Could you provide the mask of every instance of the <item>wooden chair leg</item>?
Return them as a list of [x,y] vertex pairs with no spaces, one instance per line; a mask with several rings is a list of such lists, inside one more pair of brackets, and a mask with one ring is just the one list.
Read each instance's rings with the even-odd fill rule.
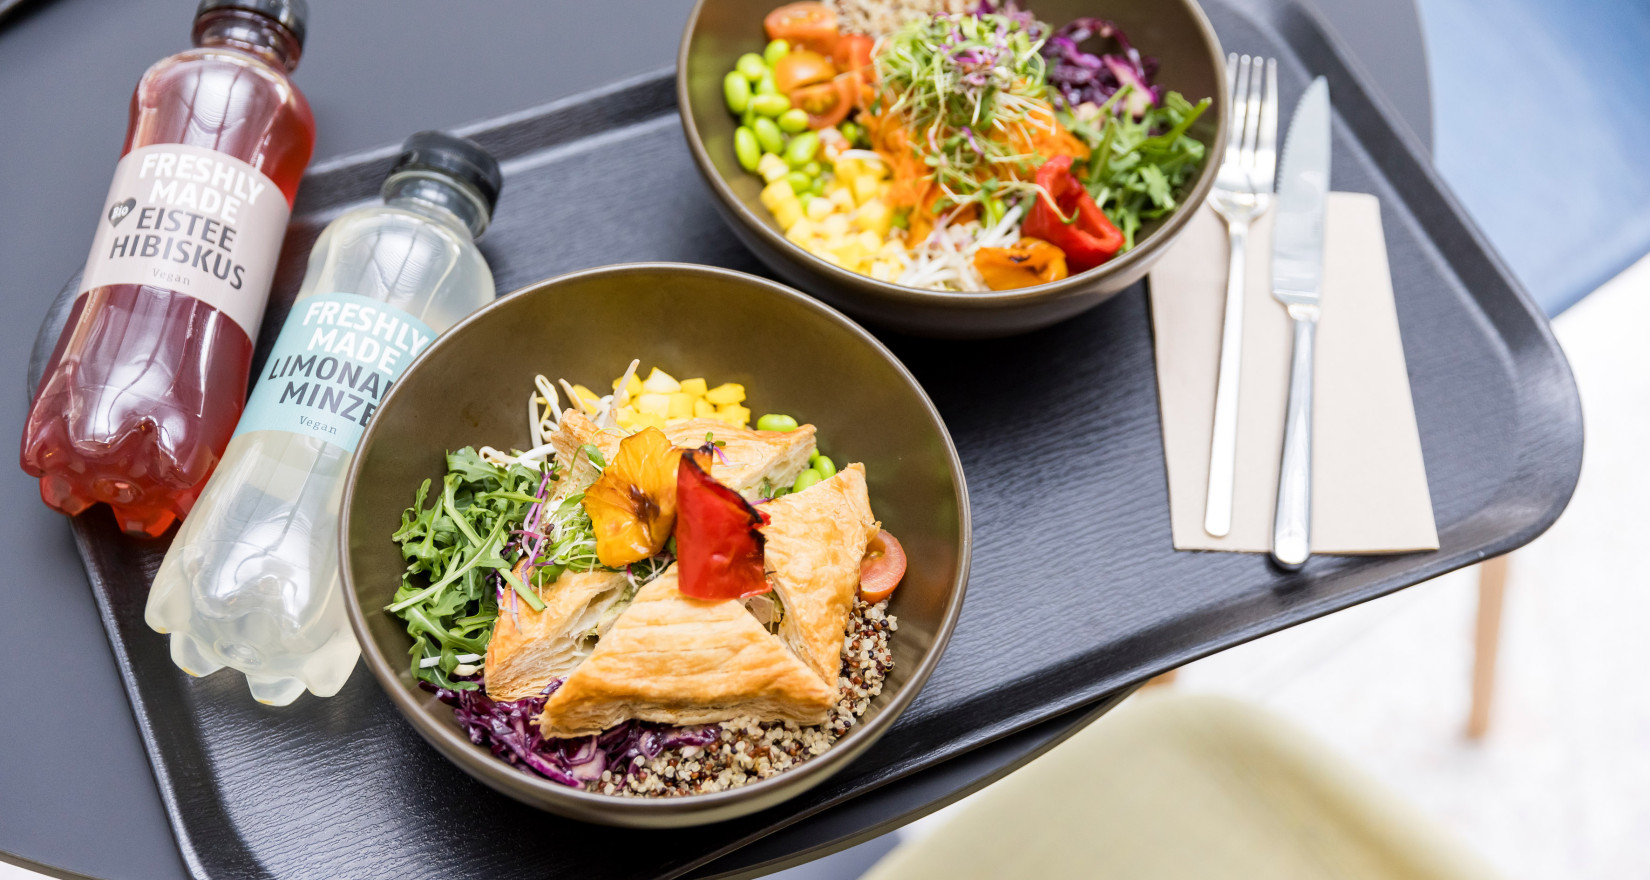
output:
[[1483,738],[1488,728],[1496,675],[1501,621],[1502,617],[1509,556],[1500,556],[1485,561],[1479,565],[1478,602],[1475,631],[1474,662],[1471,685],[1471,703],[1466,732],[1470,739],[1478,740]]

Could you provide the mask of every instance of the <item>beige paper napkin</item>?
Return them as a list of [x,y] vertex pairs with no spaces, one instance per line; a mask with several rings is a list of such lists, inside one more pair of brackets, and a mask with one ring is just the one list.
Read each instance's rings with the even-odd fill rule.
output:
[[[1318,329],[1315,374],[1311,545],[1313,553],[1378,553],[1437,549],[1438,543],[1395,309],[1378,200],[1369,194],[1331,193],[1327,206],[1322,312]],[[1216,539],[1203,530],[1227,263],[1225,223],[1205,205],[1150,274],[1150,294],[1174,546],[1180,550],[1268,551],[1281,450],[1292,333],[1287,312],[1270,294],[1272,212],[1256,221],[1249,237],[1232,531]]]

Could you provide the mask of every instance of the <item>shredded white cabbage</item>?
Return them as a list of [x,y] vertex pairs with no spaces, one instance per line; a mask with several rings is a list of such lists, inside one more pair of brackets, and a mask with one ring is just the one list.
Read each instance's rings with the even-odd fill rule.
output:
[[951,224],[942,219],[923,242],[910,250],[911,260],[908,266],[897,278],[896,284],[927,289],[967,291],[984,291],[989,289],[972,262],[976,252],[983,247],[1007,247],[1019,239],[1023,206],[1016,205],[1008,209],[998,223],[984,229],[978,221]]
[[618,382],[613,394],[603,398],[606,407],[594,420],[598,427],[605,429],[617,428],[616,415],[617,409],[626,405],[629,401],[629,392],[627,386],[639,367],[640,359],[633,359],[625,372]]
[[480,447],[478,453],[485,461],[502,466],[532,462],[553,457],[555,448],[548,440],[559,428],[563,411],[556,385],[565,391],[570,407],[575,407],[587,415],[602,429],[611,430],[617,428],[611,414],[630,400],[626,387],[640,366],[640,360],[634,358],[623,375],[615,392],[601,397],[593,403],[579,396],[565,378],[553,381],[541,373],[534,376],[535,391],[530,393],[527,403],[528,427],[534,446],[525,452],[509,453],[487,446]]

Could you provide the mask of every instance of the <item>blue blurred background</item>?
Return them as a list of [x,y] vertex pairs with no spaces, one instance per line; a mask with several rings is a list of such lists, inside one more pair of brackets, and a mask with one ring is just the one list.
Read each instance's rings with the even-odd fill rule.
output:
[[1650,251],[1650,96],[1650,5],[1639,0],[1582,0],[1565,4],[1532,0],[1418,0],[1433,86],[1434,161],[1446,180],[1516,274],[1550,316],[1568,307]]

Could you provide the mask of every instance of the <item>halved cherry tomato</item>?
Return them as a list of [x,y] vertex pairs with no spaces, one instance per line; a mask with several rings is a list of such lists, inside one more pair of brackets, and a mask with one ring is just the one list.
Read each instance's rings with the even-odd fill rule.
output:
[[808,113],[808,124],[810,129],[817,130],[833,126],[845,119],[854,107],[858,88],[857,75],[851,73],[839,75],[831,81],[819,83],[798,89],[789,94],[792,106],[801,108]]
[[874,41],[871,37],[861,34],[848,34],[839,36],[832,54],[836,67],[843,71],[857,71],[871,64]]
[[775,64],[773,73],[775,86],[778,91],[787,95],[798,88],[830,80],[837,75],[837,70],[830,59],[819,53],[804,49],[789,52]]
[[861,565],[860,597],[867,602],[876,603],[889,597],[903,578],[907,565],[906,555],[899,541],[883,529],[869,544]]
[[775,9],[765,17],[764,26],[769,40],[784,39],[793,47],[800,46],[827,56],[832,53],[838,38],[837,18],[835,12],[818,2],[794,2]]

